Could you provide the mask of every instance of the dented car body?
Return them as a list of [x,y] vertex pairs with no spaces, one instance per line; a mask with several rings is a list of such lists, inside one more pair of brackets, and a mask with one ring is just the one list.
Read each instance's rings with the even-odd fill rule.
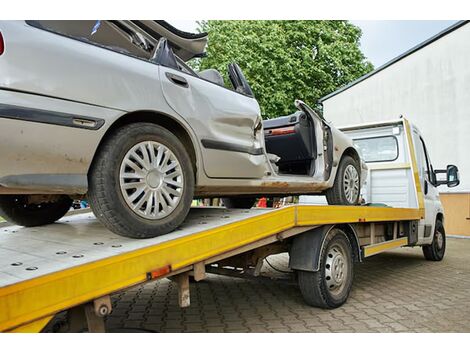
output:
[[[0,60],[0,195],[15,197],[2,206],[3,216],[8,218],[9,214],[4,208],[18,201],[25,206],[56,202],[58,198],[50,195],[87,195],[98,204],[93,210],[101,220],[112,205],[97,199],[91,193],[116,192],[122,209],[115,211],[122,215],[128,205],[128,222],[147,226],[134,231],[123,225],[117,227],[107,224],[115,232],[135,231],[129,237],[149,237],[171,231],[185,218],[193,197],[229,197],[225,205],[241,206],[237,199],[268,195],[322,194],[338,185],[328,199],[333,203],[356,204],[359,200],[360,185],[365,179],[366,168],[351,140],[324,120],[303,102],[295,101],[298,111],[290,116],[262,121],[259,106],[240,68],[235,64],[229,65],[229,76],[233,87],[227,88],[221,75],[215,69],[196,73],[186,65],[187,61],[203,55],[207,39],[207,33],[192,34],[180,31],[163,21],[0,21],[0,32],[3,49]],[[110,158],[116,159],[116,169],[109,174],[109,185],[90,185],[103,175],[103,167]],[[171,134],[153,139],[150,124]],[[124,142],[135,138],[135,143],[126,150],[120,150]],[[350,163],[344,166],[339,179],[337,173],[346,157]],[[130,133],[128,138],[117,139],[120,134]],[[141,128],[140,134],[132,132],[132,127]],[[167,224],[161,228],[153,226],[163,223]]]

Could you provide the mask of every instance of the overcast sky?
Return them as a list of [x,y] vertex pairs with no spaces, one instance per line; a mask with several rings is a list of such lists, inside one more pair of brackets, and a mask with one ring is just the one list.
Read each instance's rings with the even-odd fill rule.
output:
[[[373,63],[375,67],[378,67],[439,32],[456,22],[457,21],[436,21],[421,20],[417,21],[350,21],[361,28],[363,33],[361,40],[361,48],[366,57]],[[197,27],[196,21],[182,21],[174,20],[169,22],[178,28],[182,30],[193,32]]]

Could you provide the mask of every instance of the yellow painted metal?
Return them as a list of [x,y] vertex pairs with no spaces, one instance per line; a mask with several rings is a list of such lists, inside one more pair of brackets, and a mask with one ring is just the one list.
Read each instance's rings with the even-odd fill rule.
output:
[[260,215],[241,221],[139,250],[115,256],[9,286],[0,288],[0,331],[4,331],[94,299],[145,281],[147,272],[169,265],[173,271],[253,242],[276,233],[298,226],[379,221],[413,220],[419,218],[418,209],[332,206],[291,206]]
[[406,237],[402,238],[401,238],[394,240],[383,242],[379,244],[375,244],[367,246],[364,247],[364,257],[368,257],[382,252],[388,250],[400,247],[405,246],[408,244],[408,240]]
[[43,329],[49,322],[54,316],[52,315],[34,321],[17,327],[13,329],[8,331],[8,332],[19,333],[34,333],[41,332]]
[[355,206],[305,206],[297,206],[297,225],[302,226],[332,224],[367,222],[398,221],[409,220],[420,220],[420,213],[419,209],[379,207]]
[[146,273],[169,264],[173,271],[191,264],[244,245],[295,226],[295,206],[281,209],[227,225],[146,248],[75,267],[52,274],[40,277],[13,285],[0,288],[0,331],[4,331],[94,299],[139,283],[146,281]]
[[420,182],[417,162],[414,145],[413,140],[412,132],[411,130],[409,121],[407,119],[403,119],[404,123],[405,131],[407,137],[408,149],[409,150],[412,167],[413,174],[414,176],[414,180],[420,214],[421,219],[423,219],[425,215],[424,206],[424,196],[422,191]]

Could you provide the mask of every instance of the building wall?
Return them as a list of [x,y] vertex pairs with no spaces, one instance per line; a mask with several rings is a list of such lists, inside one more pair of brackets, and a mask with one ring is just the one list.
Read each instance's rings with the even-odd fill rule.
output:
[[470,24],[466,24],[438,40],[397,62],[374,75],[323,102],[324,116],[338,126],[374,121],[395,119],[402,115],[414,123],[424,135],[434,168],[445,168],[447,164],[455,164],[459,166],[462,181],[460,186],[454,190],[470,192]]
[[[470,25],[468,23],[342,92],[323,101],[324,117],[338,126],[348,125],[365,122],[395,119],[402,115],[410,120],[419,128],[425,139],[432,162],[435,169],[445,168],[447,164],[454,164],[459,167],[461,182],[460,186],[450,189],[445,186],[440,187],[440,192],[453,192],[466,193],[470,192]],[[464,219],[463,215],[457,216],[451,201],[454,198],[458,205],[466,195],[450,196],[443,196],[448,216],[447,224],[456,224],[448,233],[470,234],[470,221]]]

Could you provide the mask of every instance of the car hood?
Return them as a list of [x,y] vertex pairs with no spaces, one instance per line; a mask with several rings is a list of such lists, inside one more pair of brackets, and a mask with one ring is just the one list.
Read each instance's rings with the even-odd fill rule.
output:
[[187,61],[195,57],[200,57],[204,55],[205,47],[207,43],[207,33],[191,33],[182,31],[174,27],[167,22],[162,20],[129,20],[127,21],[108,21],[114,24],[117,28],[125,32],[129,35],[139,38],[144,38],[155,46],[161,37],[165,37],[168,41],[173,49],[176,55],[183,60]]

